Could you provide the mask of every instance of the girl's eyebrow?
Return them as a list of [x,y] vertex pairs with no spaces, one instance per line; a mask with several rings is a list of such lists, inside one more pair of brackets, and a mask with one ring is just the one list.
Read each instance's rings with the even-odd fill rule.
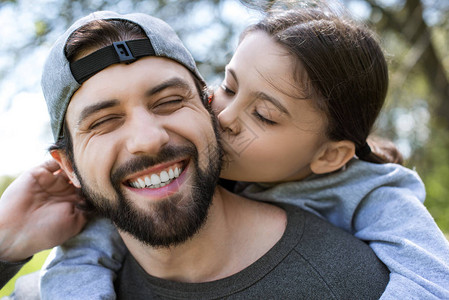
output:
[[234,79],[238,84],[238,79],[236,74],[234,70],[228,66],[225,67],[226,72],[230,73],[230,74]]
[[260,91],[255,93],[254,94],[255,98],[267,101],[271,103],[278,109],[283,113],[290,117],[290,114],[286,108],[281,103],[281,102],[265,93]]
[[[280,101],[273,97],[263,92],[258,91],[258,92],[253,93],[255,98],[262,100],[267,101],[271,103],[283,113],[284,113],[289,117],[291,116],[287,109]],[[238,85],[238,79],[236,74],[234,70],[226,65],[226,72],[228,72],[233,78],[236,82]]]

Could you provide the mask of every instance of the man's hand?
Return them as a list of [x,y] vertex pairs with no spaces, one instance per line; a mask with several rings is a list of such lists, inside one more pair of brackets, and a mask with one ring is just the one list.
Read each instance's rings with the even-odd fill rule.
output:
[[60,244],[80,232],[86,222],[86,218],[83,212],[76,206],[84,202],[77,192],[76,188],[70,183],[68,178],[55,161],[48,161],[22,174],[7,188],[0,199],[0,259],[11,262],[23,260],[42,250],[48,249]]

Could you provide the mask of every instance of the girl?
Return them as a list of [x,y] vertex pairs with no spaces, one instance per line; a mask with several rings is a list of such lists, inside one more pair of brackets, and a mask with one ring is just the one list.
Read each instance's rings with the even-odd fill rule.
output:
[[[238,192],[247,197],[263,201],[292,203],[316,214],[367,242],[392,273],[382,299],[415,298],[424,299],[449,298],[449,245],[423,205],[425,193],[421,180],[415,173],[396,164],[402,161],[400,155],[391,144],[367,139],[384,102],[388,84],[388,73],[385,59],[378,44],[369,30],[342,17],[314,9],[298,9],[271,13],[259,23],[248,28],[243,34],[235,54],[226,69],[226,76],[214,99],[209,103],[217,114],[227,155],[222,177],[240,182],[236,187]],[[117,234],[107,221],[99,221],[88,227],[80,236],[54,251],[43,273],[41,290],[43,299],[94,298],[109,299],[115,297],[113,287],[114,271],[119,269],[124,249]]]

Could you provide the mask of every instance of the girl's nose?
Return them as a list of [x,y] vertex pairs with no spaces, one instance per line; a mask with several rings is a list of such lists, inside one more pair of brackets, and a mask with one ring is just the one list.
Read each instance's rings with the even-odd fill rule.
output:
[[231,105],[222,110],[218,115],[217,117],[220,125],[223,130],[228,132],[231,134],[235,135],[240,133],[241,129],[241,123],[238,112],[237,113],[236,109]]

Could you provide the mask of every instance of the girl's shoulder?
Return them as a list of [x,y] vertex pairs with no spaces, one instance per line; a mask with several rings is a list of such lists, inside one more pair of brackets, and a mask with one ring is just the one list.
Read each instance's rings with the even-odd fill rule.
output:
[[341,176],[340,182],[344,182],[363,185],[369,185],[373,189],[386,187],[391,188],[402,189],[412,191],[415,196],[423,202],[425,198],[425,188],[422,180],[416,171],[400,165],[391,163],[383,164],[378,164],[367,162],[357,159],[352,159],[347,165],[345,169],[340,174],[336,174],[336,176]]
[[417,181],[422,183],[421,179],[416,171],[398,164],[390,163],[383,164],[379,164],[368,162],[354,158],[349,161],[345,168],[342,170],[341,174],[345,173],[345,174],[350,176],[358,174],[358,176],[363,177],[375,178],[384,177],[390,180],[397,180],[399,179],[404,180]]

